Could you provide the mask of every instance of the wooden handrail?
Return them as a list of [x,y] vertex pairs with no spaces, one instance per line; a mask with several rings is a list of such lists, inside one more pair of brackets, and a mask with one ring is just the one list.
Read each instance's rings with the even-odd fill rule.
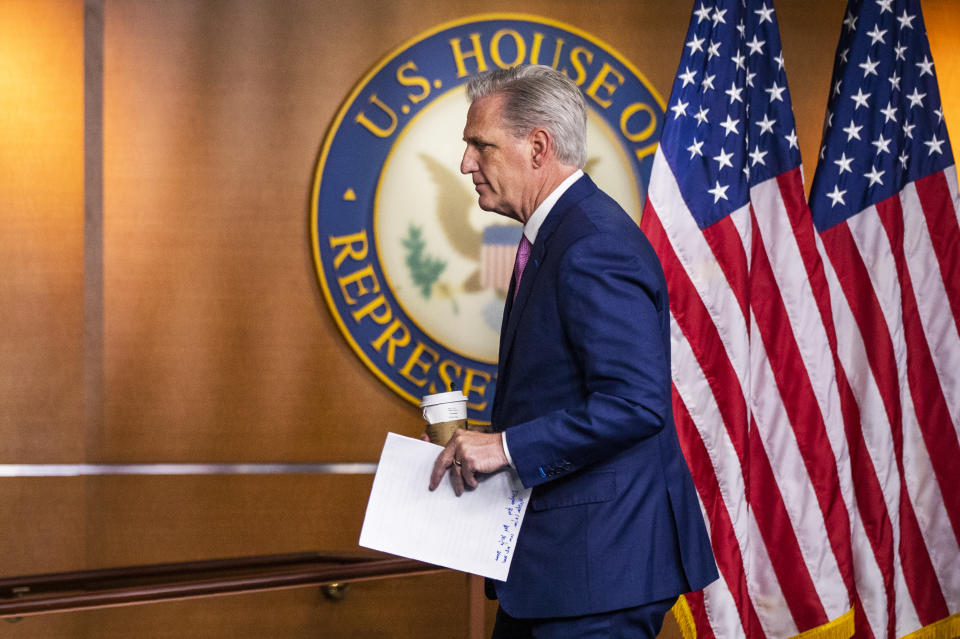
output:
[[416,561],[375,553],[298,553],[138,566],[26,576],[0,579],[0,617],[21,617],[33,615],[262,591],[360,581],[441,572],[446,569]]
[[86,587],[96,583],[102,585],[115,579],[152,578],[163,576],[189,575],[199,573],[302,565],[312,563],[341,563],[364,562],[388,556],[365,552],[339,553],[304,552],[296,553],[206,560],[187,562],[144,565],[5,578],[0,576],[0,599],[9,594],[10,589],[27,587],[33,589],[46,591]]

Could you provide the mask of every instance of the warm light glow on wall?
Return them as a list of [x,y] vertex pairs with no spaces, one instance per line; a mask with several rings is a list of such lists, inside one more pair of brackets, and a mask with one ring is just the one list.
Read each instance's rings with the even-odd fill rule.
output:
[[35,0],[3,0],[0,4],[0,199],[7,209],[26,198],[33,201],[82,194],[83,88],[83,2],[39,2]]
[[76,459],[84,440],[63,434],[81,421],[82,381],[84,196],[83,183],[83,2],[72,0],[0,0],[0,270],[0,431],[0,456],[19,461],[18,453],[42,442],[46,459]]
[[960,30],[960,3],[955,0],[940,0],[936,2],[924,2],[922,6],[940,91],[942,103],[955,161],[960,157],[960,100],[960,49],[956,46],[958,34]]

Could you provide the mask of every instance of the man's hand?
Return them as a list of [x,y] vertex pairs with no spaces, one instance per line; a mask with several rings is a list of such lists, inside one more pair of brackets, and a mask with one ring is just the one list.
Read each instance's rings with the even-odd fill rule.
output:
[[463,430],[458,430],[441,453],[437,457],[431,477],[429,487],[431,491],[436,489],[448,468],[455,493],[459,496],[463,493],[465,485],[474,488],[478,485],[476,473],[492,473],[508,465],[503,449],[501,433],[485,433]]

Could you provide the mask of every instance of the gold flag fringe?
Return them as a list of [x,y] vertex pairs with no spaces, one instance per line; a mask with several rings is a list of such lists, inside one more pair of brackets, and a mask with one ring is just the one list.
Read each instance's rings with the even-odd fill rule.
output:
[[[809,629],[797,635],[791,639],[848,639],[854,635],[855,629],[854,612],[852,608],[843,615],[823,625]],[[960,611],[941,620],[923,627],[913,632],[903,636],[899,639],[960,639]],[[696,639],[697,635],[696,627],[690,607],[685,597],[681,595],[671,609],[681,632],[683,639]]]
[[807,630],[795,636],[793,639],[848,639],[853,636],[855,629],[854,609],[852,608],[839,617],[830,621],[825,624]]
[[[841,616],[823,625],[808,630],[794,637],[793,639],[848,639],[854,635],[854,612],[852,608]],[[672,609],[673,614],[680,629],[683,639],[696,639],[697,635],[696,627],[690,607],[685,597],[680,596]],[[954,639],[953,635],[945,634],[941,635],[919,635],[915,637],[911,635],[910,639]],[[960,616],[956,621],[960,624]]]
[[923,627],[903,637],[902,639],[955,639],[960,636],[960,611],[937,622]]
[[671,609],[684,639],[696,639],[697,634],[696,627],[691,610],[685,596],[681,595]]

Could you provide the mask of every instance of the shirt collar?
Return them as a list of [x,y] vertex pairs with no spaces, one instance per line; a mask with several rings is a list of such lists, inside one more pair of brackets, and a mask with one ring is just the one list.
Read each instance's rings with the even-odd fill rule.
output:
[[577,169],[574,173],[569,176],[546,197],[537,208],[523,227],[523,233],[531,244],[535,242],[540,228],[548,214],[566,190],[575,183],[578,179],[584,175],[582,169]]

